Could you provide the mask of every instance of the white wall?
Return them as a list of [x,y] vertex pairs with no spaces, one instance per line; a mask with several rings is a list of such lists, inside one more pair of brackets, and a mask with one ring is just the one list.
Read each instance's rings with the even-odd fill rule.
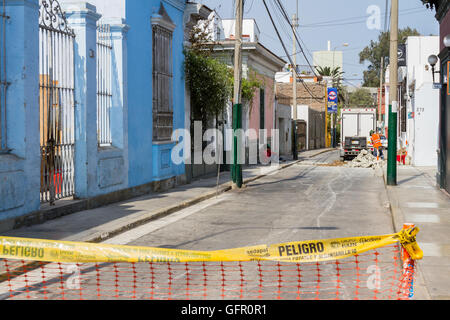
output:
[[[244,19],[243,22],[243,29],[242,33],[244,37],[244,35],[248,35],[250,37],[246,38],[243,38],[244,41],[255,42],[259,42],[260,38],[260,31],[254,19]],[[234,37],[235,33],[235,20],[233,19],[223,19],[222,22],[225,38],[229,39],[233,34]]]
[[297,120],[303,120],[306,122],[307,126],[306,139],[306,149],[309,150],[309,106],[307,105],[298,105],[297,108]]
[[[428,63],[428,57],[432,54],[439,52],[439,36],[425,36],[423,37],[408,37],[407,42],[407,68],[408,94],[407,113],[414,112],[414,118],[407,120],[407,126],[408,152],[412,159],[412,164],[416,166],[437,166],[438,135],[439,113],[439,90],[433,88],[433,82],[431,68]],[[436,73],[436,82],[440,76]]]
[[275,75],[275,81],[278,83],[290,83],[292,78],[292,72],[277,72]]
[[437,166],[438,133],[439,123],[439,90],[433,89],[431,83],[423,84],[420,91],[416,91],[415,104],[414,131],[414,136],[411,142],[414,146],[412,164],[415,166]]
[[313,52],[313,63],[315,66],[335,68],[338,67],[342,70],[343,70],[343,52],[341,51],[315,51],[317,52]]
[[292,152],[291,143],[292,145],[291,118],[292,106],[289,105],[277,104],[276,110],[276,116],[277,124],[276,129],[279,129],[280,151],[280,155],[290,155]]

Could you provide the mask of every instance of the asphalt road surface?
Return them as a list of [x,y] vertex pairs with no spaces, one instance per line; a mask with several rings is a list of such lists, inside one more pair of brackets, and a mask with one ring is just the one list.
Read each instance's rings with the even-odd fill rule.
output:
[[[337,150],[295,165],[250,183],[243,189],[224,194],[124,233],[105,242],[107,243],[207,251],[295,241],[388,234],[394,232],[383,180],[373,170],[330,165],[340,158]],[[359,297],[365,289],[356,289],[360,281],[369,281],[370,272],[366,272],[374,263],[382,267],[390,283],[384,282],[388,290],[392,290],[398,266],[393,264],[392,258],[396,253],[394,248],[388,248],[384,254],[369,256],[359,261],[349,260],[346,268],[341,269],[332,264],[302,265],[303,279],[301,285],[298,275],[300,266],[295,265],[287,266],[274,263],[223,264],[217,263],[163,266],[150,265],[82,265],[81,283],[88,285],[79,291],[75,280],[75,290],[63,290],[66,297],[75,298],[85,295],[92,299],[125,298],[145,299],[149,298],[200,298],[213,299],[278,298],[295,299],[299,297],[299,286],[305,290],[301,298],[370,298],[373,292],[366,288],[365,296]],[[42,284],[37,284],[38,289],[19,294],[16,298],[49,296],[56,299],[61,298],[61,289],[79,273],[77,266],[52,264],[47,267],[49,274],[54,276],[63,269],[63,276],[42,288]],[[0,287],[0,297],[7,295],[7,287]],[[19,292],[28,291],[18,284]]]
[[[182,211],[178,215],[184,215],[177,221],[175,216],[169,216],[163,221],[154,222],[119,236],[121,244],[200,250],[213,250],[255,245],[317,239],[393,233],[391,214],[388,205],[383,180],[370,169],[358,169],[343,167],[310,165],[301,163],[251,183],[241,190],[229,193]],[[317,164],[332,163],[339,159],[339,152],[331,152],[315,157],[309,161]],[[144,234],[147,227],[151,231]],[[119,243],[112,238],[111,243]]]

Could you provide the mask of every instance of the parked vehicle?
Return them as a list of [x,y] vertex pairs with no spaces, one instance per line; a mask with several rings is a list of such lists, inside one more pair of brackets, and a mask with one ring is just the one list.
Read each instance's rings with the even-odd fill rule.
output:
[[356,157],[364,149],[373,153],[373,147],[371,143],[370,131],[376,130],[376,108],[346,108],[342,110],[341,121],[341,141],[343,142],[341,145],[340,154],[342,161]]

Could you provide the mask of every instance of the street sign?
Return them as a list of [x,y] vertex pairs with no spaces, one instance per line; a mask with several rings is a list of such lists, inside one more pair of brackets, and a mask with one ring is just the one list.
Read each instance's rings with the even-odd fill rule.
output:
[[337,113],[338,111],[338,93],[337,88],[328,88],[328,113]]
[[438,83],[433,83],[433,89],[442,89],[442,84]]

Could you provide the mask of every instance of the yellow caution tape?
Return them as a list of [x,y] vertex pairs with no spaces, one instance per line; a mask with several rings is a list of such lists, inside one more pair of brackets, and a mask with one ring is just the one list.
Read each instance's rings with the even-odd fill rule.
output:
[[399,233],[400,241],[408,253],[412,260],[421,260],[423,257],[423,252],[418,245],[416,241],[416,236],[420,230],[417,226],[412,228],[406,229]]
[[389,245],[394,244],[400,241],[413,259],[422,259],[423,253],[414,240],[419,228],[411,228],[396,234],[389,235],[360,237],[292,242],[267,246],[263,245],[243,248],[213,251],[197,251],[129,246],[42,240],[5,237],[0,237],[0,258],[50,262],[78,263],[126,262],[130,263],[139,262],[201,262],[214,261],[218,262],[267,260],[298,263],[327,261],[346,258]]

